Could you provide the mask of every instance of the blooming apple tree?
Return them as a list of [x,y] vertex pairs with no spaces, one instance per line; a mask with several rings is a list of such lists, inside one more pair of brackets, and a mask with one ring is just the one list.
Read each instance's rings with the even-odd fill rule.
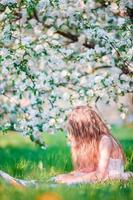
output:
[[10,128],[13,120],[14,129],[25,135],[29,135],[34,141],[43,145],[44,143],[39,138],[39,132],[53,132],[63,128],[69,112],[76,105],[94,102],[102,101],[107,105],[112,101],[116,102],[120,111],[126,113],[127,109],[124,105],[119,103],[119,97],[133,92],[133,62],[132,58],[133,52],[133,36],[132,31],[133,9],[132,0],[112,0],[108,1],[102,0],[0,0],[0,97],[1,101],[0,108],[0,118],[1,122],[0,129],[4,131]]

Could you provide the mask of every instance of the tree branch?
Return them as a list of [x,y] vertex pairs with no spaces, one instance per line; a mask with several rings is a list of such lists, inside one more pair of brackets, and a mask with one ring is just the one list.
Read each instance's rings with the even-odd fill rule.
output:
[[[59,34],[69,39],[73,42],[78,42],[78,36],[74,35],[69,32],[64,32],[60,30],[57,30],[55,33]],[[88,48],[94,48],[95,44],[93,43],[89,44],[88,45],[87,40],[83,43],[83,47],[84,46]]]
[[98,66],[92,69],[93,74],[94,72],[101,69],[112,68],[112,66],[108,65],[104,65],[102,66]]

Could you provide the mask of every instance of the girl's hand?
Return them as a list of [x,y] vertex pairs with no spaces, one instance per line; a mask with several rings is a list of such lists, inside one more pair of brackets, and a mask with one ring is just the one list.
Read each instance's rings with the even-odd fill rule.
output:
[[72,178],[73,176],[73,174],[69,173],[71,174],[65,174],[57,175],[59,176],[55,177],[55,181],[57,182],[60,182],[68,178]]
[[82,179],[80,177],[76,178],[72,177],[64,177],[66,178],[58,179],[57,178],[57,183],[71,184],[78,183],[82,182]]

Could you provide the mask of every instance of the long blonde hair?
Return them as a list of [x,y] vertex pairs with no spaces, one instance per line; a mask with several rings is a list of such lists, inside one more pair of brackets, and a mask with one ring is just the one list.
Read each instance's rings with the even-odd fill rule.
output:
[[67,124],[67,128],[70,135],[74,138],[75,143],[76,144],[71,146],[71,150],[73,163],[75,169],[85,169],[85,168],[91,171],[97,168],[98,163],[99,151],[99,144],[100,140],[103,135],[106,135],[113,139],[118,145],[118,149],[120,153],[122,156],[123,160],[125,160],[125,157],[121,146],[116,139],[112,135],[107,127],[100,117],[90,106],[86,105],[87,106],[78,106],[72,110],[72,112],[68,115]]

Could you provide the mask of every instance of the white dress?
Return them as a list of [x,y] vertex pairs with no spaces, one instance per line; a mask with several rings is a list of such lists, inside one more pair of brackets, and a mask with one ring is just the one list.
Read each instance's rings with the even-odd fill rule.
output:
[[133,173],[131,172],[124,172],[124,165],[122,159],[119,158],[117,159],[110,158],[108,165],[107,174],[108,174],[106,178],[105,177],[105,181],[107,179],[119,179],[126,180],[130,177],[133,177]]
[[124,173],[124,168],[123,161],[119,158],[120,159],[116,159],[110,158],[109,160],[108,167],[107,172],[108,170],[108,176],[111,177],[115,177],[123,173]]

